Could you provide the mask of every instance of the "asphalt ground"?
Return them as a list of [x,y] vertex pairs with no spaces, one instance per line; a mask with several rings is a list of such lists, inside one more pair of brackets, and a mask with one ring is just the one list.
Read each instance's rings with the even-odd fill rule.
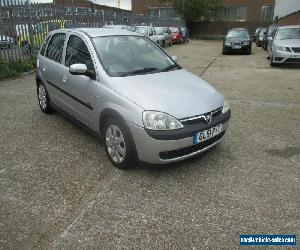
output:
[[299,67],[288,66],[271,68],[262,49],[253,47],[253,55],[221,55],[221,42],[199,40],[166,49],[172,54],[178,56],[178,63],[208,81],[225,95],[232,108],[231,125],[223,141],[213,149],[190,160],[166,166],[141,165],[126,171],[115,169],[107,159],[103,146],[98,140],[57,113],[52,115],[46,115],[39,110],[36,94],[35,78],[34,74],[0,83],[0,249],[80,249],[85,248],[114,249],[249,249],[239,246],[239,234],[297,234],[299,240],[300,224],[300,72]]

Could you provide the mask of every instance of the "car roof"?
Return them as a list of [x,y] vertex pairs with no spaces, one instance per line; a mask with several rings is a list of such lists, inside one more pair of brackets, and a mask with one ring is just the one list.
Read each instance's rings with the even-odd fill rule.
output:
[[300,25],[291,25],[289,26],[283,26],[277,27],[280,29],[293,28],[300,28]]
[[114,36],[121,35],[128,36],[132,35],[137,36],[142,36],[140,34],[126,30],[117,29],[101,28],[75,28],[71,29],[62,29],[62,31],[76,31],[84,33],[90,37],[94,38],[95,37]]

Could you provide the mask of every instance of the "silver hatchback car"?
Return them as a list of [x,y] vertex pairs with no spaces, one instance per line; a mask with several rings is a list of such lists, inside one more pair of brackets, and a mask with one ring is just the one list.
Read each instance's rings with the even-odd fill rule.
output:
[[37,93],[40,107],[43,112],[50,113],[54,110],[58,110],[70,118],[104,139],[105,150],[113,165],[122,169],[133,166],[139,161],[156,164],[163,164],[178,161],[195,155],[207,150],[217,144],[223,137],[228,127],[231,111],[223,96],[205,81],[185,70],[177,64],[175,58],[170,56],[160,47],[146,37],[129,31],[110,29],[72,29],[68,30],[58,30],[50,33],[45,40],[39,52],[37,62]]

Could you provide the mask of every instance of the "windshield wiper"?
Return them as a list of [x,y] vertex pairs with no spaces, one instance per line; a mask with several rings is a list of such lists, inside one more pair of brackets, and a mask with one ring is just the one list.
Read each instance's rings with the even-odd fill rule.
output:
[[157,70],[158,69],[154,67],[150,67],[148,68],[144,68],[136,70],[131,72],[127,72],[123,74],[122,75],[122,76],[126,76],[133,75],[142,74],[152,72]]
[[161,70],[161,72],[166,72],[176,68],[179,69],[179,66],[175,64],[174,64],[172,65],[171,65]]

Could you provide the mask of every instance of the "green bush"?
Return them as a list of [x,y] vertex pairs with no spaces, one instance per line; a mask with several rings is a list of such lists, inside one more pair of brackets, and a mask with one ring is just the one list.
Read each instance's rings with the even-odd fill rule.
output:
[[0,81],[9,78],[14,77],[22,73],[34,70],[36,67],[36,59],[26,59],[22,60],[19,60],[15,62],[6,62],[0,61]]

